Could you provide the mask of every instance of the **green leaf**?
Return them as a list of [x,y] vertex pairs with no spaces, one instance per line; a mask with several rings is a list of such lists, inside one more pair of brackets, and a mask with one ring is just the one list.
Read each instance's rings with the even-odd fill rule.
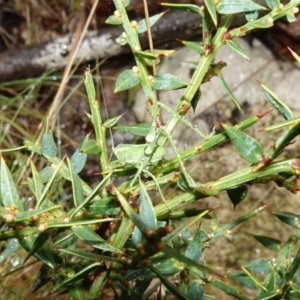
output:
[[295,59],[300,63],[300,56],[290,48],[288,47],[289,50]]
[[41,147],[36,145],[33,143],[29,141],[24,141],[24,145],[27,149],[28,151],[36,153],[39,155],[41,155],[42,154]]
[[69,293],[72,298],[72,299],[77,300],[83,300],[85,299],[84,294],[84,289],[81,282],[79,281],[77,281],[72,284],[68,285],[67,288]]
[[225,282],[222,281],[217,279],[213,279],[210,283],[212,285],[223,291],[227,294],[233,296],[238,299],[244,300],[248,300],[249,298],[245,296],[235,288],[234,288],[230,285]]
[[155,213],[153,207],[152,202],[142,181],[139,178],[140,194],[139,200],[140,200],[139,214],[138,214],[140,218],[144,223],[146,228],[155,230],[157,226],[157,221]]
[[51,211],[55,211],[56,214],[59,210],[62,214],[61,205],[53,205],[52,202],[50,202],[52,206],[41,209],[32,209],[34,210],[20,212],[16,215],[15,220],[17,222],[28,220],[32,220],[33,217],[37,217],[38,215]]
[[217,26],[217,20],[216,5],[214,0],[204,0],[204,2],[212,19],[215,26]]
[[70,285],[70,284],[75,282],[81,279],[82,278],[86,278],[86,275],[91,272],[94,268],[98,267],[101,263],[97,262],[94,263],[83,269],[79,272],[75,274],[73,275],[75,276],[70,276],[68,277],[59,284],[55,286],[55,287],[52,291],[53,293],[57,291],[61,288],[66,285]]
[[83,241],[89,244],[98,249],[100,249],[104,251],[109,251],[115,253],[122,253],[122,251],[110,245],[92,230],[89,226],[85,225],[81,225],[79,226],[74,226],[73,225],[72,230],[77,237]]
[[[266,292],[268,293],[263,293],[257,297],[251,299],[254,300],[266,300],[271,299],[269,300],[275,299],[280,295],[278,294],[282,292],[279,290],[275,290],[277,291]],[[285,298],[285,300],[288,300],[288,298]],[[281,297],[280,299],[282,299]]]
[[138,124],[128,125],[116,126],[112,129],[118,130],[135,135],[140,136],[145,136],[148,134],[151,127],[151,123],[140,123]]
[[[34,257],[41,261],[45,264],[51,269],[55,269],[56,265],[60,262],[57,256],[54,258],[52,250],[50,247],[50,243],[45,243],[44,241],[46,238],[47,233],[45,231],[41,236],[41,233],[37,233],[26,236],[19,238],[19,241],[21,245],[28,253],[32,253]],[[38,237],[39,236],[40,236],[39,241],[35,242]],[[44,242],[42,246],[39,245],[43,243]],[[34,251],[31,250],[36,250]]]
[[108,17],[105,21],[106,24],[113,25],[122,25],[123,23],[122,17],[121,19],[120,17],[113,15],[112,15]]
[[4,250],[1,252],[0,259],[0,263],[4,262],[4,261],[20,247],[20,245],[17,239],[15,238],[11,238],[7,243]]
[[257,10],[266,10],[266,8],[256,3],[251,0],[219,0],[217,5],[216,5],[218,13],[223,14],[233,14],[250,11]]
[[32,178],[28,179],[28,181],[27,181],[31,189],[34,194],[36,199],[39,199],[42,194],[42,193],[44,186],[40,176],[35,167],[35,166],[32,161],[30,162],[31,168]]
[[162,6],[168,7],[170,8],[182,10],[190,12],[197,13],[200,15],[202,14],[202,12],[200,6],[195,5],[191,4],[177,4],[165,3],[161,3]]
[[295,126],[298,126],[300,121],[300,117],[292,119],[289,119],[291,120],[281,122],[264,128],[264,131],[268,131],[280,129],[286,126],[289,126],[291,128]]
[[151,271],[155,273],[160,280],[167,288],[169,290],[180,299],[184,299],[189,300],[189,298],[177,287],[170,282],[167,277],[160,273],[159,270],[158,270],[152,266],[148,266],[148,267]]
[[169,257],[178,260],[180,263],[185,264],[194,267],[201,271],[207,272],[211,274],[219,275],[218,273],[209,268],[204,265],[194,261],[195,260],[190,259],[183,255],[179,252],[173,248],[169,247],[171,246],[166,245],[166,247],[161,251]]
[[127,90],[139,84],[140,82],[140,75],[132,70],[125,70],[119,75],[117,79],[115,88],[114,93],[116,93],[122,91]]
[[171,74],[158,74],[153,77],[153,81],[152,86],[153,89],[158,90],[168,89],[170,90],[182,88],[187,86],[188,84],[177,77]]
[[249,163],[254,164],[258,163],[261,159],[263,154],[263,150],[260,144],[254,139],[243,132],[234,127],[231,127],[223,123],[221,125],[225,130],[228,136],[232,142],[236,149],[243,158],[249,162]]
[[130,205],[125,197],[115,188],[114,191],[123,209],[128,216],[133,222],[141,231],[141,232],[146,233],[148,229],[149,229],[145,223]]
[[41,138],[41,151],[43,156],[47,158],[56,157],[57,155],[57,149],[53,139],[53,135],[52,135],[51,131],[45,130]]
[[51,187],[55,180],[56,176],[58,173],[60,169],[64,163],[64,160],[61,160],[58,165],[55,165],[51,166],[54,170],[53,175],[52,173],[51,177],[48,182],[44,189],[42,194],[38,200],[37,198],[36,208],[38,208],[40,207],[42,203],[45,199]]
[[100,273],[96,278],[93,278],[93,282],[91,287],[89,289],[87,300],[89,300],[100,299],[103,289],[104,289],[107,282],[107,280],[106,280],[109,274],[109,272],[108,271]]
[[93,76],[92,76],[90,68],[87,68],[84,74],[84,82],[87,94],[88,95],[88,99],[90,107],[94,106],[93,105],[93,103],[96,99],[96,93],[94,85]]
[[[137,30],[139,34],[143,33],[147,31],[147,24],[144,18],[138,22]],[[160,13],[150,17],[149,20],[150,27],[152,27],[165,13],[166,12],[161,12],[163,13]]]
[[199,261],[200,258],[202,253],[202,248],[201,233],[201,229],[199,228],[197,228],[197,230],[193,237],[192,241],[189,244],[185,252],[185,256],[195,261]]
[[250,22],[254,21],[258,19],[259,15],[258,11],[254,10],[256,11],[250,11],[245,13],[246,20],[249,22]]
[[192,300],[196,300],[203,299],[202,297],[205,289],[205,284],[200,284],[198,280],[193,280],[189,283],[188,287],[188,291],[187,293],[188,299]]
[[226,190],[227,194],[231,201],[234,207],[234,208],[242,201],[246,198],[248,191],[248,189],[246,185],[242,185],[242,186],[232,189],[230,189]]
[[[166,243],[170,242],[171,241],[176,237],[180,235],[180,237],[184,240],[185,240],[184,233],[187,230],[193,225],[210,212],[210,210],[206,209],[208,210],[205,210],[194,218],[190,219],[186,222],[184,222],[169,234],[163,237],[162,240],[163,241]],[[190,238],[189,234],[188,236],[186,239],[186,240]]]
[[45,243],[46,243],[50,236],[49,232],[43,232],[39,234],[34,241],[33,245],[25,259],[23,264],[33,255],[40,249],[42,248]]
[[108,199],[103,199],[93,202],[89,207],[91,211],[97,213],[97,214],[110,215],[115,215],[119,213],[120,212],[120,208],[118,203],[116,202],[114,198],[106,198]]
[[121,115],[113,118],[111,118],[105,121],[103,125],[104,125],[105,128],[110,128],[114,126],[123,116],[124,114]]
[[69,216],[70,216],[70,219],[72,219],[80,209],[81,209],[91,201],[98,195],[99,191],[103,189],[108,183],[110,179],[111,175],[112,174],[108,174],[107,176],[103,178],[103,179],[90,193],[81,204],[72,211]]
[[109,254],[110,255],[102,255],[84,251],[61,248],[62,249],[58,249],[60,252],[71,255],[69,256],[71,257],[76,256],[83,259],[87,259],[93,261],[102,261],[116,263],[122,265],[127,265],[127,262],[122,259],[118,258],[115,257]]
[[199,42],[183,41],[184,40],[180,41],[182,44],[189,48],[197,53],[200,53],[198,54],[203,55],[205,52],[203,45],[202,46]]
[[226,92],[230,97],[231,99],[234,103],[237,108],[241,111],[241,108],[239,104],[237,99],[235,97],[225,80],[223,76],[221,74],[217,74],[217,76],[219,79],[222,85]]
[[232,271],[234,272],[229,272],[229,276],[230,276],[238,281],[244,286],[245,286],[250,289],[254,290],[258,288],[256,284],[248,275],[243,272],[237,271]]
[[130,3],[130,0],[123,0],[123,4],[126,9],[127,5],[128,7]]
[[286,15],[286,18],[289,23],[292,23],[297,21],[298,20],[295,15],[294,13],[290,12],[289,11]]
[[283,102],[270,91],[265,85],[261,84],[260,84],[266,96],[269,101],[277,110],[286,120],[290,120],[293,119],[293,114],[287,105]]
[[89,139],[91,140],[88,140],[80,147],[80,151],[81,153],[86,155],[87,154],[93,155],[100,154],[101,152],[101,146],[93,139]]
[[213,238],[217,238],[224,235],[224,232],[226,232],[231,229],[246,221],[252,217],[256,215],[261,211],[267,207],[267,205],[265,205],[263,206],[258,208],[245,214],[229,223],[226,224],[214,231],[212,236]]
[[280,0],[266,0],[266,3],[269,8],[274,9],[278,9],[280,6]]
[[260,258],[253,261],[243,265],[243,267],[247,269],[252,272],[258,273],[262,273],[264,274],[269,273],[272,267],[272,264],[270,260],[267,260],[265,259]]
[[116,42],[120,45],[123,46],[127,44],[128,42],[128,40],[121,35],[120,36],[116,38]]
[[171,258],[161,263],[155,264],[155,266],[157,269],[162,275],[169,276],[179,273],[181,270],[182,272],[182,264],[178,263],[179,262],[172,258]]
[[253,237],[265,247],[269,249],[270,250],[275,251],[279,251],[281,248],[281,242],[279,240],[269,237],[265,236],[253,235]]
[[51,280],[49,274],[49,270],[51,270],[51,268],[45,264],[43,264],[39,271],[39,272],[36,277],[34,282],[30,290],[31,293],[33,293],[39,289],[47,284]]
[[299,215],[294,214],[289,212],[276,212],[274,213],[273,213],[279,220],[288,225],[297,228],[299,228]]
[[[78,173],[84,168],[84,167],[86,163],[87,159],[87,153],[83,153],[81,150],[81,145],[80,147],[76,149],[76,150],[73,154],[71,158],[71,162],[77,174]],[[84,146],[84,143],[83,144]]]
[[198,104],[201,97],[201,92],[200,88],[199,88],[194,95],[191,101],[191,103],[194,113],[196,109]]
[[250,61],[250,60],[244,51],[241,47],[236,41],[232,40],[226,40],[226,43],[228,47],[229,47],[238,54],[240,55],[247,60]]
[[3,157],[1,155],[0,160],[0,170],[1,190],[1,194],[2,202],[1,204],[6,207],[11,207],[18,208],[21,202],[19,196],[17,189],[10,172],[7,166]]
[[70,173],[72,186],[73,196],[73,203],[76,207],[81,204],[84,200],[84,194],[82,186],[80,177],[77,174],[74,168],[72,163],[68,157],[67,160],[67,161]]
[[154,61],[158,59],[158,57],[150,52],[148,51],[134,51],[134,54],[140,58],[142,58],[147,59],[152,61],[153,59]]

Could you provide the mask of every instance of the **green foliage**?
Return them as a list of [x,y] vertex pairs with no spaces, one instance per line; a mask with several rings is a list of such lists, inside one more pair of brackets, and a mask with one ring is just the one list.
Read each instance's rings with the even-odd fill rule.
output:
[[[252,236],[265,247],[277,253],[277,258],[271,261],[261,258],[242,265],[238,271],[231,272],[225,277],[206,264],[204,252],[211,241],[223,238],[232,241],[232,230],[259,213],[268,206],[263,205],[226,224],[221,224],[209,214],[215,209],[193,210],[185,205],[226,191],[234,207],[241,205],[247,194],[247,185],[259,182],[275,182],[294,193],[299,190],[298,180],[300,165],[299,157],[276,161],[277,157],[300,132],[300,119],[295,119],[287,105],[262,84],[262,88],[269,101],[289,123],[271,125],[275,128],[287,126],[286,130],[269,150],[265,150],[254,138],[242,131],[259,121],[265,114],[254,116],[232,127],[222,122],[223,132],[206,136],[184,119],[188,111],[202,101],[200,89],[202,83],[214,76],[219,77],[225,90],[235,104],[240,107],[221,73],[224,63],[213,63],[216,54],[225,44],[248,60],[243,50],[233,39],[254,29],[272,26],[275,19],[282,17],[291,18],[290,14],[300,2],[291,0],[286,6],[277,1],[266,1],[270,11],[252,1],[205,1],[205,8],[190,4],[162,4],[169,7],[197,13],[202,18],[203,34],[202,43],[181,41],[200,55],[190,82],[185,82],[171,74],[151,75],[148,70],[148,60],[156,61],[165,50],[141,51],[138,34],[145,31],[162,17],[163,13],[150,18],[149,24],[144,20],[137,23],[129,20],[125,9],[130,1],[114,0],[117,11],[106,20],[108,24],[123,26],[124,34],[116,40],[123,45],[128,44],[132,49],[136,66],[121,73],[116,82],[115,93],[126,90],[140,84],[147,99],[152,120],[150,124],[117,125],[120,115],[103,122],[90,68],[85,71],[84,79],[90,110],[89,116],[94,129],[95,139],[85,138],[71,158],[60,156],[47,122],[39,145],[25,141],[25,148],[36,153],[45,166],[41,171],[32,161],[30,176],[24,181],[36,203],[30,209],[19,194],[18,188],[3,157],[1,157],[0,172],[1,199],[0,214],[2,221],[0,239],[9,241],[1,256],[1,263],[21,246],[28,252],[25,262],[32,256],[41,262],[42,266],[32,286],[32,293],[51,281],[53,285],[53,292],[69,293],[73,299],[100,299],[109,288],[120,294],[121,299],[131,299],[155,293],[151,286],[153,278],[158,278],[167,291],[181,299],[214,299],[210,287],[214,287],[238,299],[249,299],[233,281],[254,291],[256,299],[294,299],[300,293],[300,253],[296,244],[300,235],[298,215],[279,211],[274,215],[293,229],[291,236],[280,241],[267,236],[257,235]],[[184,162],[212,148],[216,148],[226,139],[231,141],[237,151],[245,160],[248,166],[210,183],[195,182],[184,166]],[[107,145],[106,132],[112,128],[146,138],[143,144],[119,144],[113,150],[116,159],[111,162]],[[189,149],[179,152],[171,136],[180,122],[195,132],[203,140]],[[83,181],[79,173],[84,167],[88,155],[95,155],[99,157],[103,177],[94,188]],[[185,89],[174,110],[158,101],[157,90]],[[55,192],[59,183],[69,183],[72,189],[72,207],[63,207],[64,199],[57,198]],[[241,27],[229,30],[232,20],[236,13],[246,13],[246,23]],[[171,198],[164,191],[171,184],[177,195]],[[204,218],[211,219],[211,229],[204,228],[200,225]],[[164,126],[160,110],[166,110],[170,116]],[[153,190],[157,190],[162,202],[156,204]],[[265,10],[266,14],[261,17],[252,11]],[[162,297],[160,289],[157,298]]]

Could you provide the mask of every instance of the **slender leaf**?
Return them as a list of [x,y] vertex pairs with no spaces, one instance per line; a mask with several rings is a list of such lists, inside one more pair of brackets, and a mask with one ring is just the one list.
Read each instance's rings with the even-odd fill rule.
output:
[[[144,18],[138,22],[137,30],[139,34],[143,33],[147,31],[147,23]],[[166,12],[161,12],[163,13],[160,13],[150,17],[148,22],[149,22],[151,28],[165,13]]]
[[30,292],[32,293],[36,292],[36,291],[44,286],[49,282],[51,281],[50,276],[48,276],[49,270],[51,270],[51,268],[45,264],[43,264],[39,271],[31,288]]
[[17,250],[20,246],[20,245],[17,239],[15,238],[11,238],[7,243],[4,250],[1,252],[0,259],[0,263],[4,262],[7,258]]
[[271,237],[255,235],[252,236],[265,247],[271,250],[275,251],[279,251],[281,248],[281,242],[279,240],[271,238]]
[[105,121],[104,124],[103,124],[105,128],[110,128],[114,126],[123,116],[124,114],[118,116],[117,117],[111,118]]
[[81,182],[81,180],[74,168],[69,158],[67,158],[67,161],[70,173],[72,186],[73,196],[73,202],[76,207],[82,203],[83,203],[84,199],[84,194]]
[[68,285],[77,281],[81,279],[86,277],[86,275],[92,271],[95,268],[101,264],[97,262],[94,263],[88,266],[72,276],[68,277],[59,284],[55,286],[55,287],[52,292],[55,292],[62,288],[63,286]]
[[148,134],[151,127],[151,123],[138,123],[140,124],[126,125],[116,126],[112,129],[119,130],[125,132],[130,133],[134,135],[141,136],[145,136]]
[[191,4],[176,4],[166,3],[162,3],[160,4],[166,7],[170,7],[169,8],[182,10],[190,12],[197,13],[200,15],[202,14],[202,12],[200,6]]
[[240,272],[234,271],[236,272],[229,272],[229,276],[233,277],[235,279],[243,285],[246,286],[246,287],[254,290],[258,288],[256,284],[248,275],[243,272],[238,271]]
[[155,268],[152,266],[148,266],[148,267],[151,271],[155,273],[160,280],[166,287],[169,290],[175,295],[179,297],[179,299],[184,299],[189,300],[189,298],[178,288],[169,281],[167,277],[166,277],[162,274]]
[[233,296],[238,299],[244,300],[248,300],[249,298],[244,295],[236,289],[231,286],[228,284],[220,280],[214,279],[211,281],[211,285],[212,285],[223,291],[227,294]]
[[279,220],[288,225],[294,227],[299,228],[299,215],[293,213],[287,212],[275,212],[274,214]]
[[50,236],[49,232],[41,232],[36,238],[34,241],[33,245],[29,252],[24,261],[24,263],[34,254],[46,243]]
[[157,226],[157,221],[152,202],[142,181],[139,178],[140,194],[139,200],[140,198],[139,216],[144,222],[145,225],[147,229],[151,229],[155,230]]
[[214,0],[204,0],[204,2],[213,22],[216,27],[217,25],[217,20],[216,5]]
[[100,249],[104,251],[109,251],[115,253],[122,253],[122,251],[114,247],[109,244],[93,231],[89,226],[85,225],[78,225],[72,227],[72,230],[77,237],[83,241],[89,244],[98,249]]
[[6,207],[14,208],[18,208],[21,203],[17,189],[12,177],[12,176],[7,166],[3,157],[1,155],[0,160],[0,173],[1,187],[1,191],[2,205]]
[[76,282],[67,286],[68,291],[73,300],[85,300],[84,293],[84,289],[81,282],[79,281]]
[[198,54],[203,55],[205,52],[203,45],[202,45],[198,42],[185,41],[181,41],[182,44],[189,48],[197,53],[200,53]]
[[287,105],[282,101],[268,89],[265,85],[261,84],[260,84],[266,96],[269,101],[276,109],[286,120],[290,120],[293,119],[293,114]]
[[267,9],[251,0],[219,0],[216,6],[217,8],[218,13],[223,14],[233,14],[250,11],[257,10],[263,10]]
[[52,135],[51,131],[45,130],[41,138],[41,151],[43,156],[47,158],[56,157],[57,155],[57,149],[53,139],[53,135]]
[[238,54],[241,55],[241,56],[249,61],[250,61],[250,60],[244,51],[241,47],[236,41],[232,40],[226,40],[226,44],[234,51]]
[[238,102],[238,101],[229,87],[223,76],[220,74],[217,75],[217,76],[221,83],[224,89],[234,103],[237,108],[241,111],[241,108]]
[[104,288],[105,288],[107,278],[109,274],[108,271],[100,273],[95,279],[94,277],[93,282],[91,287],[90,287],[87,299],[88,300],[100,299],[102,293]]
[[170,90],[182,88],[187,86],[187,83],[181,80],[177,77],[171,74],[166,74],[159,74],[153,77],[153,79],[152,88],[156,90],[161,90],[166,89]]

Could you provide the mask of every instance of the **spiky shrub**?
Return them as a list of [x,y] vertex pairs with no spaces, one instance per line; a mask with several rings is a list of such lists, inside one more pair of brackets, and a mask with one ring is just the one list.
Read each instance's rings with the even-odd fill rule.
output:
[[[2,262],[21,246],[29,253],[24,262],[32,255],[43,264],[32,285],[32,293],[51,281],[54,287],[52,292],[69,293],[73,299],[101,299],[111,290],[122,299],[144,298],[158,292],[158,299],[162,291],[158,285],[165,286],[167,294],[174,295],[181,299],[212,299],[213,295],[205,294],[210,285],[239,299],[249,299],[242,292],[206,264],[202,254],[208,242],[226,235],[228,231],[259,213],[265,206],[256,209],[227,224],[213,227],[208,231],[198,226],[196,230],[189,230],[192,226],[209,217],[210,209],[204,210],[185,208],[199,200],[226,191],[235,206],[247,196],[247,183],[274,182],[295,194],[300,189],[297,180],[300,168],[300,160],[296,158],[276,160],[278,156],[300,132],[300,118],[294,118],[291,110],[265,86],[261,86],[268,99],[285,119],[282,123],[269,126],[266,130],[286,128],[275,144],[265,152],[259,142],[242,131],[260,120],[265,114],[250,117],[234,127],[221,123],[224,132],[203,137],[202,142],[179,153],[171,136],[179,123],[184,123],[188,129],[201,133],[186,120],[185,115],[191,108],[195,109],[201,98],[200,85],[213,76],[219,76],[226,91],[239,108],[238,102],[226,84],[220,70],[225,66],[221,63],[214,64],[213,59],[221,47],[225,45],[245,57],[247,56],[234,39],[255,29],[271,27],[276,19],[284,17],[293,22],[299,1],[292,0],[286,6],[276,0],[265,1],[270,9],[261,18],[257,12],[265,8],[252,1],[205,0],[205,6],[164,4],[170,7],[189,11],[201,15],[203,36],[202,43],[184,41],[183,44],[199,53],[199,60],[190,82],[186,83],[171,74],[150,75],[147,64],[158,63],[160,55],[167,55],[164,50],[143,51],[139,45],[139,33],[144,32],[160,18],[162,14],[150,18],[148,24],[144,21],[129,21],[125,10],[130,0],[113,0],[117,9],[113,16],[108,18],[107,23],[123,26],[124,32],[116,41],[122,45],[128,44],[132,50],[136,64],[132,69],[122,72],[117,79],[115,92],[129,89],[140,83],[145,94],[152,120],[150,124],[137,124],[125,126],[115,126],[121,116],[106,120],[102,120],[90,68],[85,71],[84,78],[90,109],[89,116],[94,128],[95,139],[85,138],[72,157],[60,157],[51,132],[47,123],[39,144],[25,142],[25,148],[37,154],[48,165],[40,171],[31,163],[31,176],[25,180],[35,200],[35,207],[28,209],[26,200],[21,198],[5,161],[1,157],[1,200],[0,215],[2,219],[0,239],[9,241],[1,257]],[[277,258],[273,261],[259,259],[242,266],[240,271],[227,274],[242,285],[255,291],[258,299],[298,299],[300,280],[297,270],[300,263],[296,245],[299,236],[298,215],[277,212],[278,219],[294,228],[289,238],[281,241],[261,236],[255,236],[265,247],[277,251]],[[226,139],[230,140],[240,155],[248,162],[249,166],[209,183],[195,182],[185,168],[184,162],[218,145]],[[112,127],[144,138],[144,144],[117,145],[114,149],[115,161],[110,161],[106,141],[106,131]],[[88,154],[99,156],[103,178],[94,189],[81,179],[79,173],[84,168]],[[176,108],[172,109],[158,101],[157,90],[185,88],[184,93]],[[64,200],[55,193],[57,185],[65,182],[71,182],[73,206],[68,209],[63,207]],[[239,28],[229,29],[234,16],[242,11],[246,17],[246,23]],[[164,193],[168,184],[177,189],[177,195],[170,199]],[[162,201],[154,206],[152,197],[158,198],[150,190],[155,190]],[[166,109],[171,117],[167,120],[162,120],[161,109]],[[167,146],[174,153],[174,158],[166,159]],[[154,278],[159,278],[159,284],[152,283]],[[295,59],[300,60],[294,52]]]

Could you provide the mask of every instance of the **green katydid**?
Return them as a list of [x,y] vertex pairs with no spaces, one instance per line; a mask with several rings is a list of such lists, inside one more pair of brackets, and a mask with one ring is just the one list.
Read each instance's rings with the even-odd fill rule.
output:
[[165,148],[160,146],[156,147],[156,148],[149,156],[145,156],[145,150],[148,145],[146,144],[133,145],[129,144],[120,144],[115,148],[114,152],[120,164],[135,166],[138,170],[135,175],[130,185],[132,186],[136,181],[138,176],[143,172],[148,176],[152,178],[156,185],[159,193],[163,201],[167,204],[159,185],[155,177],[152,173],[147,170],[148,167],[156,164],[163,159],[167,152]]

